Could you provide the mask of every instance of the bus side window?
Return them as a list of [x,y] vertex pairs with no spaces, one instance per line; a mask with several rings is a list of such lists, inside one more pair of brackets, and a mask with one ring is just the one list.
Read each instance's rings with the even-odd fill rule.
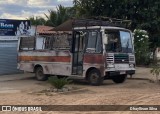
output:
[[98,32],[97,38],[96,51],[98,53],[102,52],[102,45],[101,32]]
[[19,49],[22,50],[34,50],[35,48],[35,37],[21,37]]
[[101,51],[101,37],[100,32],[94,31],[90,31],[88,37],[88,42],[86,52],[91,53],[100,53]]
[[70,48],[71,43],[70,45],[70,43],[72,39],[72,35],[70,34],[66,34],[68,33],[64,34],[58,34],[53,36],[51,40],[51,46],[52,48],[50,49],[64,50],[69,50]]
[[52,47],[51,48],[52,38],[50,37],[46,37],[45,40],[45,49],[51,49]]

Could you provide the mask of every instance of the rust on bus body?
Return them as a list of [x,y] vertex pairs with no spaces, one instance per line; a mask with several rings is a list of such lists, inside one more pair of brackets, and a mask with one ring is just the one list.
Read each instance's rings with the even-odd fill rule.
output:
[[44,67],[47,73],[48,71],[49,73],[49,69],[47,65],[45,66]]
[[90,67],[94,67],[98,69],[99,69],[99,70],[101,74],[101,75],[105,75],[104,72],[105,67],[104,66],[104,58],[103,54],[85,54],[84,57],[84,65],[86,62],[89,66],[87,69]]
[[18,56],[18,60],[21,61],[38,61],[51,62],[71,62],[71,57],[69,56]]
[[104,77],[105,73],[105,71],[104,73],[105,69],[104,64],[102,67],[101,65],[99,69],[102,76],[103,75]]
[[71,62],[71,56],[69,52],[67,51],[55,51],[51,50],[53,51],[49,51],[43,52],[39,51],[35,50],[37,51],[31,51],[33,52],[27,51],[29,52],[23,52],[19,53],[18,60],[19,61],[36,61],[51,62]]
[[84,57],[84,63],[97,64],[103,64],[104,63],[104,59],[102,58],[104,58],[102,54],[85,54]]

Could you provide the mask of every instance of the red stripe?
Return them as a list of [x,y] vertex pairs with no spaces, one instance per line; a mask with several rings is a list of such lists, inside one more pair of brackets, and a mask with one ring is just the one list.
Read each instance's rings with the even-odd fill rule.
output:
[[84,57],[84,63],[98,64],[103,64],[104,62],[103,55],[99,54],[85,54]]
[[71,61],[71,57],[69,56],[19,56],[18,59],[20,61],[37,61],[50,62],[70,62]]

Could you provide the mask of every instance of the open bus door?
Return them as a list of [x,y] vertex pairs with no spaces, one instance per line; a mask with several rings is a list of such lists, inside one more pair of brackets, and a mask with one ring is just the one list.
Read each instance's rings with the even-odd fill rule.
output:
[[74,31],[73,34],[72,50],[73,55],[72,58],[73,56],[72,61],[72,74],[75,75],[82,75],[83,71],[83,57],[84,53],[85,39],[85,35],[87,35],[83,33],[85,32],[79,31]]

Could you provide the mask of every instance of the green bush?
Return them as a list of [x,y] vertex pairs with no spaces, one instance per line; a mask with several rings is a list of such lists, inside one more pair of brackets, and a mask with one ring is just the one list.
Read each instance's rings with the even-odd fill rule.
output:
[[49,77],[48,79],[49,83],[55,87],[57,89],[61,89],[67,84],[71,83],[72,81],[67,78],[63,77],[65,78],[59,78],[56,76],[52,77]]
[[141,65],[146,65],[150,63],[150,54],[149,45],[150,45],[148,33],[144,30],[136,29],[134,31],[134,42],[135,52],[136,60],[136,64]]

